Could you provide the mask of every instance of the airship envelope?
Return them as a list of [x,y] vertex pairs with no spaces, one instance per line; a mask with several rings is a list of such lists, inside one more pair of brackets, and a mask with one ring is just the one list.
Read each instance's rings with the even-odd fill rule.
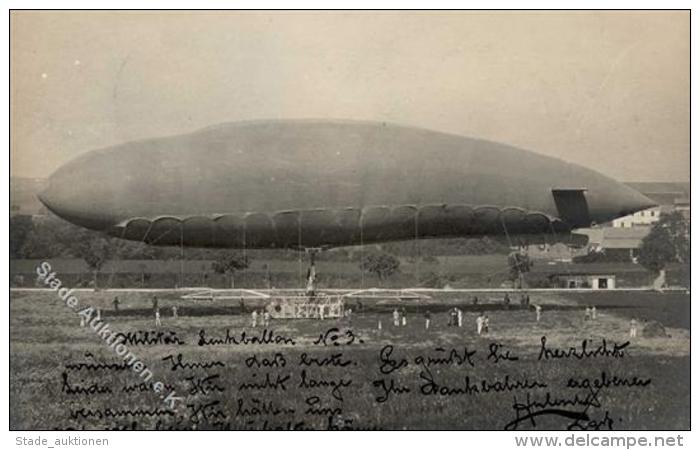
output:
[[573,229],[605,222],[655,205],[636,190],[592,170],[508,145],[423,129],[371,122],[308,120],[283,120],[232,123],[207,128],[190,134],[132,142],[86,153],[60,168],[50,177],[47,189],[40,194],[40,200],[57,215],[70,222],[114,236],[159,245],[235,248],[291,248],[330,247],[402,240],[493,235],[516,242],[536,236],[568,236]]

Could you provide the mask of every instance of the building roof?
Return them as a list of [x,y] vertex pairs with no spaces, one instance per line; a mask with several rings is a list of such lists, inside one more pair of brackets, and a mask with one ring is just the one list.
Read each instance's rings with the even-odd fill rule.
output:
[[558,272],[556,273],[550,273],[547,277],[559,277],[572,276],[579,277],[583,276],[588,277],[603,277],[614,278],[617,276],[611,273],[593,272]]
[[634,227],[630,228],[610,228],[606,230],[603,235],[603,239],[601,245],[602,249],[635,249],[640,247],[643,239],[650,231],[651,227]]

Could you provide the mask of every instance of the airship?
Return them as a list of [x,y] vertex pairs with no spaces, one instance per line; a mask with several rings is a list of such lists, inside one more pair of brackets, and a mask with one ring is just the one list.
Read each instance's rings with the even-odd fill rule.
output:
[[277,248],[312,249],[418,239],[493,236],[515,242],[542,237],[571,236],[573,230],[598,224],[654,206],[652,201],[632,188],[590,169],[504,144],[418,128],[384,123],[331,120],[274,120],[226,123],[187,134],[136,141],[88,152],[64,165],[50,176],[47,188],[38,197],[48,209],[68,222],[117,237],[157,245],[226,248]]

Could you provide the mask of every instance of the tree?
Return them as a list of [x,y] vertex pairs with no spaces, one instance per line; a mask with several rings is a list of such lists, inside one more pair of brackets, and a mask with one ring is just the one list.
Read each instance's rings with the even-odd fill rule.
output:
[[107,239],[92,232],[84,231],[81,235],[71,246],[71,250],[76,256],[81,258],[85,261],[93,275],[93,289],[98,290],[98,275],[105,262],[113,255],[113,249],[111,243]]
[[47,259],[69,256],[68,257],[74,256],[70,245],[76,242],[76,236],[80,234],[80,229],[64,221],[55,218],[37,217],[36,216],[31,219],[33,225],[31,230],[24,241],[20,253],[22,258]]
[[390,254],[382,253],[380,254],[371,254],[364,257],[360,265],[360,269],[369,273],[375,274],[381,281],[398,271],[400,264],[399,260]]
[[681,213],[676,211],[668,214],[662,214],[658,222],[653,225],[649,233],[643,238],[639,251],[638,262],[647,269],[655,272],[659,272],[665,268],[669,263],[676,262],[688,262],[690,257],[689,242],[689,223],[685,219]]
[[10,240],[9,245],[9,250],[10,258],[19,258],[23,257],[22,250],[23,247],[33,229],[32,217],[28,215],[16,215],[10,218],[9,235]]
[[247,256],[244,256],[237,253],[222,253],[212,264],[212,270],[217,273],[227,275],[229,279],[229,284],[232,289],[235,287],[234,276],[235,272],[239,270],[246,270],[249,266],[249,260]]
[[515,284],[517,279],[519,289],[523,287],[523,275],[528,272],[532,266],[532,262],[527,254],[517,252],[513,252],[508,255],[509,279]]

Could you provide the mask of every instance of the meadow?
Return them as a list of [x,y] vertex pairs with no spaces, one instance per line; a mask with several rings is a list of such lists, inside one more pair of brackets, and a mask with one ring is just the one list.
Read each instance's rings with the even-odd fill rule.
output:
[[[119,363],[121,359],[88,327],[81,327],[79,318],[51,291],[12,291],[10,301],[10,360],[11,428],[25,430],[84,429],[466,429],[470,430],[595,428],[608,429],[688,429],[690,425],[689,296],[684,293],[629,292],[531,293],[531,303],[542,305],[542,319],[538,323],[532,308],[502,304],[500,293],[478,293],[480,304],[471,305],[471,297],[447,292],[428,300],[398,302],[390,299],[356,304],[351,318],[336,320],[273,320],[266,329],[251,327],[250,309],[263,306],[247,300],[244,313],[238,300],[199,302],[180,299],[177,291],[158,291],[163,325],[156,329],[151,308],[152,292],[77,291],[80,304],[99,307],[110,328],[125,333],[177,336],[180,345],[161,341],[129,346],[158,378],[184,398],[182,408],[172,413],[134,372],[111,370],[76,370],[70,365],[81,362]],[[544,336],[548,349],[580,348],[585,339],[590,349],[627,343],[623,357],[541,358]],[[207,339],[222,339],[225,335],[259,337],[269,333],[294,340],[288,343],[200,345],[202,329]],[[630,319],[661,322],[666,326],[667,336],[629,338]],[[586,416],[586,420],[548,414],[518,421],[528,411],[542,410],[548,398],[562,409]],[[448,310],[457,305],[464,311],[463,327],[448,326]],[[477,336],[475,323],[478,313],[487,313],[491,324],[488,335]],[[407,326],[393,327],[392,312],[397,306],[407,308]],[[581,383],[603,378],[619,380],[593,390]],[[597,305],[597,319],[585,320],[584,305]],[[269,376],[271,381],[288,378],[283,387],[259,384]],[[517,360],[491,358],[494,349]],[[114,295],[120,297],[120,311],[112,311]],[[520,388],[498,390],[508,383],[523,383]],[[431,327],[425,330],[425,312],[431,313]],[[171,317],[171,306],[178,305],[178,318]],[[179,353],[185,366],[174,367]],[[325,363],[304,364],[305,358]]]

